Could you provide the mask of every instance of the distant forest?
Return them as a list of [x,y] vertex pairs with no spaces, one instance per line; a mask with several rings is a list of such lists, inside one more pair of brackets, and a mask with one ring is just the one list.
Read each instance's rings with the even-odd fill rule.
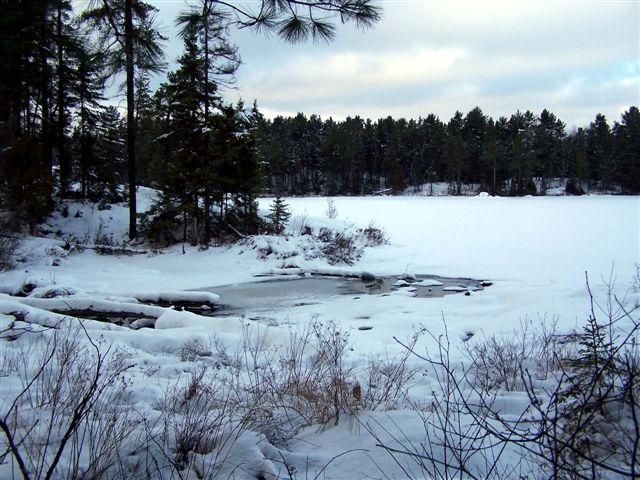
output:
[[[553,113],[545,109],[538,115],[527,110],[494,120],[476,108],[465,114],[458,112],[446,122],[431,114],[419,119],[363,119],[357,116],[340,121],[301,114],[265,120],[257,108],[225,103],[222,93],[240,64],[237,48],[227,43],[229,18],[213,8],[217,2],[202,0],[176,19],[184,49],[174,69],[154,92],[150,89],[149,75],[165,70],[161,36],[153,24],[156,8],[140,0],[105,0],[78,14],[70,0],[5,2],[0,20],[0,49],[5,73],[0,81],[0,228],[19,229],[43,220],[61,200],[78,198],[107,204],[129,200],[130,239],[136,238],[140,220],[149,236],[163,236],[163,232],[192,229],[192,237],[206,244],[221,225],[251,233],[259,228],[256,199],[260,195],[362,195],[382,193],[398,194],[432,182],[447,182],[450,194],[461,194],[466,184],[497,195],[543,194],[551,178],[567,178],[567,194],[597,191],[632,194],[640,193],[640,111],[631,105],[613,125],[599,113],[591,124],[570,133]],[[157,189],[160,197],[144,219],[136,213],[136,188],[139,184]],[[115,108],[104,95],[108,79],[124,80],[125,108]],[[356,2],[350,18],[376,20],[376,14],[367,3]],[[278,32],[288,41],[298,40],[293,29]],[[283,8],[272,12],[285,18],[292,12]],[[298,33],[323,31],[302,29]]]
[[[458,112],[446,123],[433,114],[414,120],[386,118],[373,121],[355,116],[340,122],[299,114],[292,118],[277,117],[272,120],[262,120],[257,127],[257,146],[265,174],[265,186],[268,191],[297,195],[315,194],[338,195],[370,194],[382,191],[397,193],[431,182],[448,182],[451,195],[461,194],[463,184],[474,184],[484,191],[499,195],[544,194],[545,185],[553,178],[568,178],[568,194],[581,194],[592,190],[625,193],[640,193],[640,114],[637,107],[630,107],[612,127],[603,115],[598,114],[590,125],[567,134],[564,122],[545,109],[538,116],[529,111],[517,113],[494,120],[477,107],[466,114]],[[536,191],[533,178],[540,180],[542,191]]]

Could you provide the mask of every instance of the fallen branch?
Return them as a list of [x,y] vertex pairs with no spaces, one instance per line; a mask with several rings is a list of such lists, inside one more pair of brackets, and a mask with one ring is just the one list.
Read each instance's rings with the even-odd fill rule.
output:
[[77,248],[93,250],[100,254],[119,255],[138,255],[147,254],[148,250],[143,249],[139,249],[122,246],[100,245],[76,245]]

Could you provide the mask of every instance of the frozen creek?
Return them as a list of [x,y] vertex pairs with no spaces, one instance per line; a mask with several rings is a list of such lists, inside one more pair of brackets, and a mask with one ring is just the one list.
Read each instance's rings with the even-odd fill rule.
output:
[[492,284],[490,282],[464,278],[450,278],[431,275],[418,275],[413,278],[407,279],[400,276],[389,276],[363,279],[328,276],[301,276],[270,279],[255,282],[234,284],[223,286],[200,289],[218,294],[221,299],[221,305],[212,315],[216,316],[237,315],[246,315],[250,319],[260,320],[265,312],[272,312],[284,308],[318,304],[339,296],[351,296],[356,300],[365,295],[388,295],[395,291],[419,298],[438,298],[451,294],[467,294],[482,290]]

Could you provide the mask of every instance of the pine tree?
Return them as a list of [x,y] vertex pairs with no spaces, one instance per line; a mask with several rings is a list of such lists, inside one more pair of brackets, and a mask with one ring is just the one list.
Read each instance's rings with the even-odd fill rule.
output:
[[111,74],[125,72],[125,85],[127,104],[127,133],[126,148],[129,206],[129,238],[133,239],[137,236],[136,177],[136,139],[135,116],[135,70],[159,71],[163,67],[160,43],[163,38],[153,26],[155,8],[141,0],[101,0],[100,5],[84,14],[84,18],[91,23],[98,35],[101,47]]
[[616,176],[624,192],[635,193],[640,193],[640,111],[637,106],[632,106],[622,114],[621,122],[614,125],[614,138],[615,142],[614,153],[615,161],[617,169]]
[[587,136],[587,161],[589,166],[590,176],[590,186],[600,186],[606,188],[612,187],[616,175],[613,154],[613,138],[611,129],[604,115],[597,114],[594,120],[589,126],[586,132]]
[[488,179],[488,175],[485,168],[485,164],[482,160],[482,155],[485,136],[487,135],[487,127],[488,119],[479,107],[475,107],[474,109],[468,112],[464,120],[461,132],[464,143],[464,158],[463,163],[465,170],[464,178],[467,182],[472,183],[477,180],[486,185]]
[[285,41],[295,43],[311,38],[315,41],[320,40],[329,41],[335,37],[335,27],[330,21],[330,17],[338,17],[341,23],[353,22],[358,28],[366,29],[371,27],[381,19],[381,11],[374,0],[311,0],[302,2],[297,0],[261,0],[255,9],[250,9],[243,5],[239,5],[229,2],[221,2],[217,1],[213,2],[228,10],[235,18],[234,23],[241,28],[253,28],[270,32],[275,32]]
[[[0,131],[0,163],[2,167],[0,201],[12,210],[17,220],[15,227],[20,228],[19,222],[27,222],[32,227],[52,209],[53,179],[53,143],[51,97],[52,93],[52,54],[50,43],[52,35],[51,4],[43,0],[3,2],[0,18],[0,56],[5,74],[0,82],[0,123],[3,127]],[[3,172],[11,172],[10,176]]]
[[561,156],[562,152],[561,142],[565,136],[565,127],[564,123],[557,119],[554,114],[545,109],[541,113],[534,128],[534,132],[535,136],[533,144],[533,148],[536,158],[536,170],[534,174],[543,178],[543,194],[545,189],[546,180],[553,177],[566,175]]
[[54,122],[56,129],[55,140],[59,169],[60,196],[64,198],[68,196],[72,174],[71,155],[68,147],[69,139],[69,128],[71,124],[71,116],[70,109],[74,102],[71,85],[76,80],[73,68],[77,66],[76,57],[77,52],[83,48],[77,37],[77,33],[71,25],[72,6],[70,0],[56,0],[54,3],[53,16],[54,29],[53,40],[55,47],[55,107],[57,114]]
[[291,214],[288,206],[282,196],[276,195],[270,207],[270,211],[266,218],[270,221],[271,229],[276,235],[280,235],[283,233]]
[[453,185],[452,191],[457,195],[461,195],[462,185],[462,177],[464,157],[464,141],[462,135],[462,130],[464,123],[462,113],[457,111],[447,125],[447,134],[446,149],[447,167],[450,184]]
[[[230,45],[227,40],[229,19],[227,15],[217,7],[217,2],[213,0],[199,0],[199,5],[192,6],[191,10],[179,16],[177,22],[181,27],[180,35],[184,38],[189,35],[199,48],[200,58],[202,62],[202,104],[206,131],[202,137],[202,155],[206,156],[205,163],[210,164],[215,160],[211,158],[213,154],[212,136],[209,132],[215,127],[212,118],[218,108],[220,100],[218,92],[220,85],[232,84],[235,79],[235,73],[241,63],[237,53],[237,47]],[[215,172],[208,179],[204,179],[203,197],[204,215],[204,245],[208,245],[212,233],[211,224],[212,184],[215,180]],[[212,170],[204,170],[205,174]]]
[[125,136],[125,127],[119,112],[116,107],[108,106],[99,113],[97,121],[93,161],[89,166],[87,174],[88,178],[87,197],[93,201],[100,201],[104,203],[111,203],[123,200],[123,193],[120,189],[126,177]]
[[535,169],[536,160],[535,153],[533,149],[534,135],[535,117],[529,110],[524,113],[518,111],[509,119],[510,139],[509,152],[510,156],[511,176],[512,174],[510,193],[514,195],[519,195],[536,194],[536,189],[533,180],[533,176]]
[[76,126],[73,133],[72,146],[73,153],[79,168],[79,178],[81,189],[81,195],[84,200],[89,195],[90,171],[96,160],[96,138],[101,108],[100,103],[103,98],[104,79],[100,74],[103,68],[101,56],[84,48],[79,48],[76,52],[77,67],[75,72],[76,80],[74,85],[76,110]]

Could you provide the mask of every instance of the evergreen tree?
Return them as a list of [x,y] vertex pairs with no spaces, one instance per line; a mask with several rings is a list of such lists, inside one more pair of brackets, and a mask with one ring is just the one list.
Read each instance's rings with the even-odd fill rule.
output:
[[123,200],[123,193],[119,187],[124,184],[126,168],[125,145],[124,135],[125,129],[121,116],[116,107],[108,106],[98,114],[93,160],[89,165],[87,171],[87,197],[93,201],[100,201],[104,203],[118,202]]
[[558,176],[565,176],[566,174],[562,159],[562,140],[565,135],[565,125],[556,118],[554,114],[545,109],[541,113],[535,126],[535,136],[533,146],[536,158],[534,175],[543,177],[543,194],[545,189],[546,179]]
[[[199,0],[199,5],[194,5],[191,10],[179,16],[177,22],[182,27],[180,33],[182,37],[191,36],[198,46],[202,65],[202,98],[204,121],[208,129],[212,126],[211,116],[213,111],[220,99],[218,95],[218,89],[221,84],[233,83],[235,73],[240,63],[237,53],[237,47],[230,45],[227,40],[227,31],[228,19],[226,14],[217,7],[217,2],[213,0]],[[203,201],[204,205],[204,244],[208,245],[211,234],[210,210],[212,197],[211,184],[214,178],[204,181]],[[210,143],[212,135],[204,134],[202,138],[202,155],[209,157],[213,154],[213,147]],[[207,159],[204,163],[210,163],[214,159]]]
[[589,166],[590,178],[590,186],[609,188],[612,186],[615,179],[615,170],[613,154],[613,138],[611,129],[604,115],[597,114],[594,120],[589,126],[586,132],[587,138],[587,161]]
[[53,23],[55,24],[53,36],[53,42],[55,46],[55,108],[58,114],[53,122],[56,128],[55,139],[59,169],[60,196],[65,199],[69,194],[69,188],[72,175],[71,154],[68,147],[69,139],[69,130],[71,123],[71,114],[70,109],[74,103],[72,83],[77,80],[75,73],[77,53],[83,48],[78,39],[78,35],[71,23],[72,7],[70,0],[54,0],[53,5]]
[[477,181],[486,185],[488,182],[488,176],[485,164],[482,160],[482,156],[485,137],[487,133],[487,127],[488,119],[478,106],[466,114],[461,132],[464,143],[464,159],[463,164],[466,171],[463,178],[470,183]]
[[270,222],[271,228],[276,235],[280,235],[283,233],[291,214],[288,206],[282,196],[277,195],[270,206],[270,211],[267,217]]
[[512,175],[510,193],[514,195],[520,195],[535,194],[536,190],[533,180],[533,176],[535,169],[536,157],[533,149],[535,117],[529,110],[524,113],[517,111],[509,120],[510,135],[511,139],[510,148],[510,158]]
[[568,136],[566,143],[566,174],[568,178],[566,189],[567,194],[576,194],[580,195],[585,193],[581,185],[589,183],[589,167],[587,159],[587,134],[583,128],[579,128],[576,132]]
[[104,86],[104,79],[100,73],[103,67],[100,55],[80,47],[76,52],[77,69],[75,73],[76,79],[74,86],[75,91],[76,119],[76,125],[74,129],[72,141],[72,150],[79,166],[79,177],[81,189],[81,198],[86,199],[89,193],[90,171],[96,162],[97,127],[99,122],[101,108],[100,103],[103,98],[102,93]]
[[159,71],[162,67],[162,51],[160,47],[161,36],[153,26],[156,9],[141,0],[94,0],[95,8],[84,13],[84,18],[92,24],[99,38],[100,44],[111,74],[125,72],[125,86],[127,105],[127,131],[126,152],[128,175],[129,213],[129,238],[134,239],[137,235],[136,178],[136,139],[135,116],[135,77],[136,69],[151,71]]
[[[52,89],[52,51],[50,47],[53,26],[51,20],[52,4],[43,0],[22,0],[13,2],[2,2],[2,14],[0,18],[0,53],[2,60],[2,67],[7,73],[0,83],[0,163],[3,167],[1,201],[14,212],[17,220],[27,222],[32,226],[52,209],[53,180],[53,142],[51,101]],[[11,178],[7,178],[6,172],[11,172]],[[27,197],[31,191],[32,199]]]
[[446,158],[445,154],[446,136],[445,126],[436,115],[430,114],[425,119],[423,123],[423,134],[425,138],[425,178],[431,182],[444,180],[446,176]]
[[456,111],[454,115],[447,125],[447,136],[446,149],[447,167],[450,184],[453,186],[452,190],[454,194],[461,195],[462,178],[464,155],[464,141],[462,136],[463,120],[462,112]]
[[481,183],[483,187],[487,187],[490,193],[495,195],[499,192],[498,175],[498,129],[492,119],[487,120],[485,136],[483,140],[482,147],[481,160],[485,170],[489,174],[483,178]]
[[614,152],[614,156],[617,169],[617,177],[624,193],[640,193],[640,111],[637,106],[632,106],[622,114],[621,122],[614,125],[614,137],[615,141]]
[[159,133],[156,129],[153,100],[151,96],[150,85],[150,79],[147,72],[142,71],[137,74],[135,81],[135,96],[136,100],[135,117],[136,133],[137,131],[136,146],[137,180],[140,185],[151,186],[153,177],[152,164],[154,153],[154,140]]

